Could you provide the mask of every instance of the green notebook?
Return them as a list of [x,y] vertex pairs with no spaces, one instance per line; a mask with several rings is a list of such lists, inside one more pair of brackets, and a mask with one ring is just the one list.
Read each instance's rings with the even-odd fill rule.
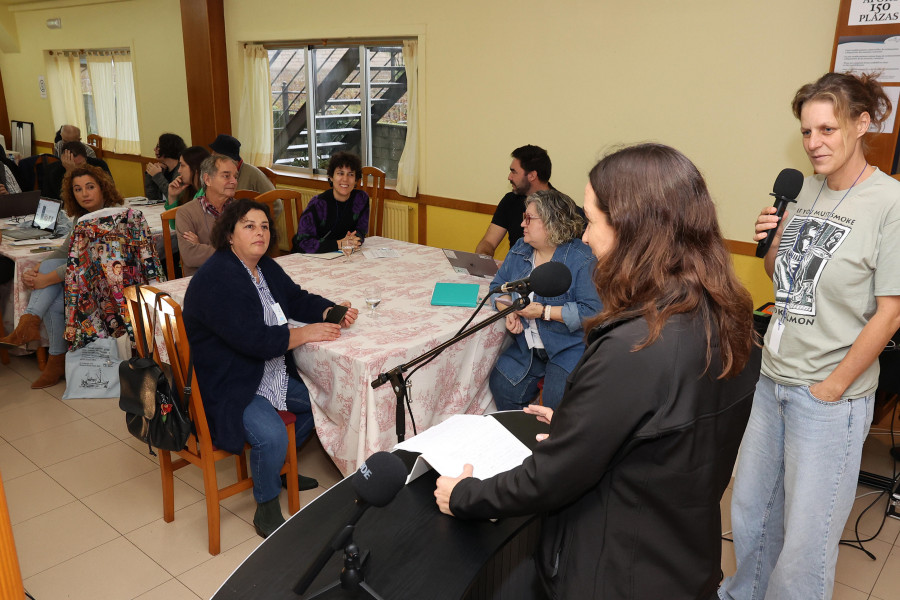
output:
[[478,300],[479,284],[438,282],[435,287],[431,301],[431,305],[443,306],[476,307]]

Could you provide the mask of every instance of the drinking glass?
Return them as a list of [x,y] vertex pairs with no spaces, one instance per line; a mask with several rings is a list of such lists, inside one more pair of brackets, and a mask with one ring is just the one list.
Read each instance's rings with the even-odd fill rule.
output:
[[343,253],[345,257],[345,262],[349,262],[352,253],[354,249],[352,242],[348,241],[342,241],[341,244],[341,248],[340,248]]
[[379,305],[382,299],[382,291],[380,285],[371,285],[366,287],[364,291],[366,304],[370,310],[370,316],[377,319],[376,310],[377,306]]

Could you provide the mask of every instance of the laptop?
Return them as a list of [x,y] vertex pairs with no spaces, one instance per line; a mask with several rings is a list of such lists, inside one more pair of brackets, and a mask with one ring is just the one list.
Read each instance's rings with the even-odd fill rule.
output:
[[442,250],[456,273],[467,273],[471,275],[487,278],[492,278],[498,272],[498,266],[492,257],[486,255],[469,252],[446,249]]
[[0,197],[0,219],[34,214],[40,198],[40,190],[31,191],[4,195]]
[[46,198],[40,198],[37,207],[34,212],[34,216],[30,228],[20,229],[5,230],[2,236],[15,240],[26,240],[47,238],[53,235],[56,225],[61,206],[59,202]]

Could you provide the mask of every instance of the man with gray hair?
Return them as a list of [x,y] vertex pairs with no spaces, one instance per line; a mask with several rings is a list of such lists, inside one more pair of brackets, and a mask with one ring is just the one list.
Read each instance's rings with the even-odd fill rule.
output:
[[210,242],[211,231],[226,205],[232,201],[237,187],[237,165],[231,157],[214,154],[202,161],[200,176],[202,186],[201,193],[193,200],[181,206],[176,213],[176,233],[183,266],[183,276],[191,276],[216,251]]
[[[62,146],[69,142],[76,141],[81,142],[81,131],[77,126],[66,124],[61,127],[59,131],[60,139],[55,142],[54,149],[54,155],[62,158]],[[86,155],[89,158],[97,158],[93,149],[85,143]]]

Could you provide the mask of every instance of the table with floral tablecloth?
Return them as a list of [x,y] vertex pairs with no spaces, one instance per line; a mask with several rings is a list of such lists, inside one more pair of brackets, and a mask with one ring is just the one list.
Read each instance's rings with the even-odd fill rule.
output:
[[[482,297],[487,291],[489,280],[456,273],[440,249],[372,236],[366,240],[363,249],[391,248],[400,253],[399,258],[369,258],[357,251],[348,262],[342,257],[330,260],[295,254],[276,259],[286,271],[301,287],[337,302],[348,300],[361,311],[357,322],[333,342],[310,343],[294,350],[294,357],[310,390],[317,432],[324,448],[344,475],[352,473],[363,460],[376,451],[391,449],[397,441],[395,430],[396,399],[389,383],[373,390],[371,383],[379,374],[411,360],[452,337],[472,312],[471,308],[432,306],[430,302],[436,282],[480,283]],[[487,380],[506,335],[502,319],[449,348],[412,377],[411,404],[417,430],[422,431],[457,413],[480,414],[494,407]],[[373,319],[364,302],[364,289],[375,282],[382,287],[382,301]],[[159,285],[180,303],[190,281],[188,277]],[[476,323],[494,312],[489,306],[475,318]],[[413,435],[412,423],[407,412],[406,421],[407,438]]]

